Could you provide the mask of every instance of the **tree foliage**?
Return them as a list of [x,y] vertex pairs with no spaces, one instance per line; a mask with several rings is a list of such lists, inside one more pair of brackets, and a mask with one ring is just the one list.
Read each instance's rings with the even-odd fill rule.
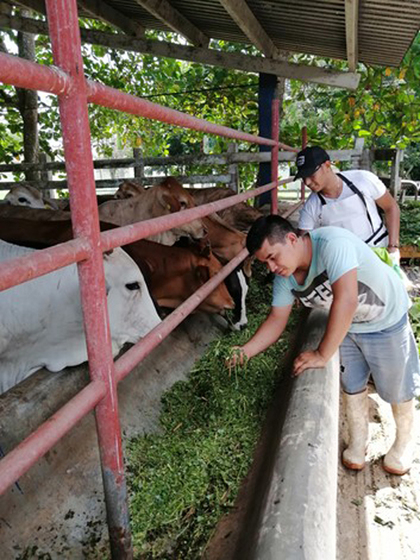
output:
[[[300,128],[305,123],[308,127],[308,136],[311,142],[322,144],[329,148],[351,148],[355,137],[364,137],[368,146],[405,148],[420,141],[420,127],[418,123],[420,118],[420,35],[418,35],[398,68],[382,68],[360,64],[357,70],[361,76],[360,84],[356,92],[330,88],[297,82],[291,82],[285,104],[285,119],[283,123],[283,132],[288,143],[298,143]],[[295,56],[296,61],[329,66],[341,70],[345,69],[345,64],[341,62],[320,60],[307,55]]]
[[[420,141],[419,119],[420,115],[420,38],[418,35],[399,68],[379,68],[359,64],[360,85],[357,91],[353,92],[294,81],[288,82],[284,104],[284,117],[281,124],[281,140],[292,145],[300,145],[301,126],[307,125],[309,142],[322,144],[329,149],[353,147],[355,137],[364,137],[368,146],[408,148]],[[252,133],[258,133],[258,79],[256,75],[214,67],[89,45],[82,46],[86,77],[109,86],[198,117]],[[90,104],[89,111],[93,146],[99,155],[110,157],[116,143],[119,148],[141,147],[144,154],[150,156],[175,154],[198,153],[203,149],[203,134],[96,106]],[[62,154],[61,133],[56,96],[41,95],[40,100],[40,144],[43,151],[56,158]],[[1,115],[0,157],[5,163],[19,156],[22,124],[19,114],[12,103],[4,103]],[[293,55],[294,62],[318,65],[344,70],[347,65],[343,62],[321,59],[308,55]],[[48,37],[38,36],[36,43],[37,61],[43,64],[53,64]],[[212,47],[227,51],[239,51],[255,54],[254,49],[221,41],[212,41]],[[213,137],[210,144],[214,151],[225,151],[227,139]],[[111,31],[105,24],[91,20],[81,20],[81,25]],[[181,41],[176,35],[150,32],[149,37]],[[15,40],[15,32],[0,32],[3,38],[7,36],[9,45]],[[10,96],[11,87],[0,86],[0,96]],[[249,145],[242,145],[239,149],[249,149]]]

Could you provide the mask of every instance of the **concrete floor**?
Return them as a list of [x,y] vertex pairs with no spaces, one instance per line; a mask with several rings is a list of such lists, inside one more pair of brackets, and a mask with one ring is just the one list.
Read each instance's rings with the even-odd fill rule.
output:
[[[356,473],[344,468],[338,459],[337,526],[337,560],[419,560],[420,553],[420,437],[417,429],[415,460],[411,471],[402,477],[390,475],[382,469],[382,457],[392,445],[395,430],[390,406],[379,398],[373,387],[370,387],[369,399],[370,403],[370,441],[367,454],[368,461],[363,471]],[[346,424],[342,411],[340,419],[340,432],[339,451],[343,451],[346,434]],[[420,405],[417,403],[416,418],[416,425],[420,426]]]

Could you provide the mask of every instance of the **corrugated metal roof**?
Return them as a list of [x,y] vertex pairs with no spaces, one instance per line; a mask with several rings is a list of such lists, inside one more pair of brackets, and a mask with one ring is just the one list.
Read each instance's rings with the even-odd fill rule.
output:
[[[346,60],[345,0],[247,0],[247,4],[275,45],[280,49],[296,53],[304,53]],[[398,66],[420,27],[420,0],[395,1],[391,0],[359,0],[358,28],[359,61],[365,63],[392,66]],[[168,0],[169,4],[177,10],[210,38],[250,44],[250,41],[232,19],[218,0]],[[170,28],[143,8],[134,0],[106,0],[107,4],[149,29],[170,31]]]

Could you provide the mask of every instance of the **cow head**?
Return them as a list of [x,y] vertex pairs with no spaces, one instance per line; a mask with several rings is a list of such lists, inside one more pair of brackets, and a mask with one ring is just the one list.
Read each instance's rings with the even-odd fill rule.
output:
[[108,310],[110,319],[111,336],[114,356],[125,342],[135,343],[161,322],[155,308],[142,274],[139,268],[128,254],[118,247],[110,253],[104,255],[104,264],[106,281]]
[[[205,300],[201,303],[197,309],[203,311],[211,313],[220,313],[226,310],[234,309],[235,304],[227,288],[226,284],[222,281],[214,291],[209,294]],[[219,260],[211,253],[207,258],[200,258],[197,266],[194,271],[194,278],[192,283],[195,283],[195,291],[221,270],[222,266]]]
[[30,185],[23,184],[12,187],[5,197],[4,200],[8,203],[15,206],[23,206],[35,208],[44,208],[44,201],[41,192],[36,188]]
[[[161,184],[151,188],[156,190],[158,200],[165,214],[177,212],[194,207],[194,202],[191,196],[183,189],[181,185],[175,187],[171,185]],[[206,230],[201,219],[197,219],[171,229],[178,239],[183,236],[188,236],[196,240],[203,238],[206,234]]]
[[144,192],[144,187],[139,183],[129,180],[127,180],[121,183],[117,191],[115,192],[114,197],[117,199],[123,199],[135,197]]
[[23,184],[12,187],[3,200],[8,204],[15,206],[21,206],[39,209],[47,208],[55,210],[59,208],[53,200],[45,198],[40,190],[33,186],[28,184]]

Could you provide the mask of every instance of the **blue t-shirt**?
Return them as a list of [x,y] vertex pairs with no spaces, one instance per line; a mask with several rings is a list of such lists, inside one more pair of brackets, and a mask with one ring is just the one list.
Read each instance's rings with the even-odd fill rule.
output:
[[405,287],[396,272],[388,265],[381,261],[371,248],[351,232],[344,229],[330,226],[319,228],[309,233],[312,243],[312,261],[303,285],[298,284],[293,275],[287,278],[275,276],[273,288],[273,306],[280,307],[291,305],[296,297],[307,307],[330,309],[333,298],[331,285],[343,275],[357,267],[358,293],[358,305],[349,332],[358,333],[376,332],[390,327],[397,323],[408,310],[410,303]]

